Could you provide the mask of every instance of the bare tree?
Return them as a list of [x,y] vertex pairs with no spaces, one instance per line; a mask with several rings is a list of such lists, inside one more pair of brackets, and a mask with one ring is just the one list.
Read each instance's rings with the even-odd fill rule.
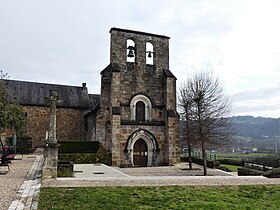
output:
[[223,88],[218,78],[214,78],[211,72],[202,71],[196,73],[188,79],[187,83],[184,88],[187,93],[185,97],[189,101],[191,102],[188,107],[185,105],[184,112],[188,114],[186,117],[191,125],[192,138],[199,142],[202,152],[204,175],[207,175],[207,158],[206,149],[210,146],[217,145],[221,145],[229,140],[233,134],[232,130],[232,124],[229,117],[230,112],[231,102],[223,92]]
[[192,170],[192,157],[191,159],[192,153],[192,143],[194,143],[194,135],[192,127],[193,125],[191,122],[192,119],[191,114],[191,107],[193,103],[193,96],[191,91],[187,88],[188,84],[184,84],[180,89],[179,92],[178,105],[181,111],[182,127],[183,127],[181,132],[183,132],[183,140],[187,143],[188,149],[188,155],[189,165],[189,169]]

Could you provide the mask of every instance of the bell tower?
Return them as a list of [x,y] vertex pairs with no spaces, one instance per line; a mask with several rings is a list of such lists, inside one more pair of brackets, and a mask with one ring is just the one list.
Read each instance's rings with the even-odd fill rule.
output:
[[127,167],[167,165],[173,164],[179,161],[180,157],[179,140],[179,117],[176,111],[176,78],[169,69],[169,37],[155,34],[116,28],[111,28],[110,63],[101,73],[101,91],[100,112],[96,122],[96,137],[106,149],[112,152],[112,164]]

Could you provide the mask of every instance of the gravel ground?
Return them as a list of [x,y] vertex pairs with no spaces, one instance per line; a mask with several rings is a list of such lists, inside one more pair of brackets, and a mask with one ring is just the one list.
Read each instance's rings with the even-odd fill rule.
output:
[[227,177],[223,176],[215,177],[185,177],[181,178],[177,177],[160,177],[160,179],[156,179],[153,177],[146,177],[143,179],[128,178],[105,180],[74,180],[68,179],[48,180],[44,180],[42,187],[90,187],[113,186],[215,186],[236,185],[258,185],[262,184],[266,185],[271,184],[280,184],[280,179],[271,179],[259,177],[231,177],[227,176]]
[[[89,180],[79,180],[77,178],[69,178],[47,179],[42,181],[42,187],[83,187],[106,186],[187,186],[212,186],[235,185],[248,185],[271,184],[280,184],[280,179],[270,179],[262,177],[240,177],[214,169],[208,169],[209,176],[201,176],[203,172],[200,166],[194,164],[194,170],[188,170],[187,163],[180,163],[175,166],[165,167],[132,168],[121,168],[104,166],[108,173],[105,173],[106,176],[94,177],[92,171],[90,171],[93,177],[87,177]],[[37,155],[25,155],[22,160],[13,160],[10,166],[11,171],[6,174],[2,174],[1,171],[6,170],[6,167],[0,167],[0,186],[1,191],[0,202],[0,210],[7,210],[12,201],[18,197],[17,193],[23,182]],[[87,166],[85,170],[90,170]],[[123,172],[123,176],[118,176]]]
[[214,169],[208,169],[209,176],[201,176],[203,172],[200,166],[195,164],[194,167],[195,170],[187,170],[188,168],[186,163],[180,163],[175,166],[165,167],[132,168],[122,168],[114,167],[112,168],[130,176],[117,177],[111,176],[114,174],[112,173],[106,176],[106,172],[104,177],[96,177],[84,180],[79,179],[75,178],[59,178],[55,180],[43,180],[42,187],[77,187],[112,186],[175,186],[173,185],[182,186],[212,186],[235,185],[248,185],[271,184],[280,184],[280,179],[270,179],[263,177],[259,176],[241,177]]
[[10,205],[12,201],[16,198],[17,194],[17,192],[22,184],[24,180],[24,179],[33,163],[36,157],[37,156],[29,155],[24,155],[22,160],[18,159],[17,158],[22,158],[21,154],[20,156],[16,156],[16,159],[12,161],[9,165],[10,166],[10,170],[8,173],[4,174],[4,172],[8,170],[7,167],[0,167],[0,187],[1,191],[0,202],[0,210],[7,210]]
[[[137,168],[115,168],[118,170],[128,175],[133,176],[203,176],[203,167],[197,164],[193,164],[193,168],[194,169],[190,170],[189,169],[188,163],[181,162],[183,163],[179,163],[174,166],[165,166],[157,167]],[[207,173],[208,171],[208,176],[229,176],[230,174],[220,170],[207,168]]]

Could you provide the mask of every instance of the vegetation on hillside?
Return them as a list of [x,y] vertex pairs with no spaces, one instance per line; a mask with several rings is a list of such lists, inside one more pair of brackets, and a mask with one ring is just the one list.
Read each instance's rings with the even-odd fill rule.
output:
[[272,118],[259,117],[255,118],[252,116],[236,116],[231,118],[236,125],[236,132],[238,136],[248,137],[255,138],[271,138],[278,137],[279,135],[280,129],[279,125],[280,121],[280,119]]

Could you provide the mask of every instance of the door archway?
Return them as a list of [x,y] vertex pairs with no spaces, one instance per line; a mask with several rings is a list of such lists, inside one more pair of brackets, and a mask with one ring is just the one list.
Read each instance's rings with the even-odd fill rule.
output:
[[133,145],[141,144],[141,143],[146,145],[146,150],[142,149],[146,154],[144,153],[146,157],[146,166],[156,166],[157,164],[157,160],[160,150],[157,141],[155,137],[150,131],[143,129],[140,128],[136,130],[128,137],[124,151],[125,154],[128,167],[136,166],[134,163],[139,164],[134,161],[134,151],[136,147]]
[[133,163],[135,167],[145,167],[147,166],[148,158],[148,147],[146,142],[141,138],[134,143],[133,150]]

